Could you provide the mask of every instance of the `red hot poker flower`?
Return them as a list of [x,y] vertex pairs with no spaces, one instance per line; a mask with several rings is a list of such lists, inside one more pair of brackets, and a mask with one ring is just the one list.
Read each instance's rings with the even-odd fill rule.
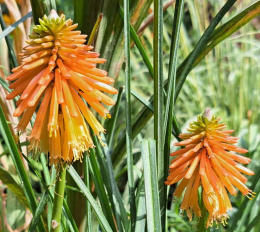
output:
[[85,44],[87,35],[82,35],[80,31],[75,31],[77,24],[73,24],[72,19],[65,20],[64,14],[59,17],[53,9],[49,17],[45,16],[40,20],[40,25],[34,26],[34,34],[26,41],[29,45],[25,47],[22,55],[22,65],[12,70],[13,74],[8,77],[8,81],[13,81],[10,85],[10,89],[15,89],[7,97],[7,99],[12,99],[17,96],[21,96],[17,102],[17,108],[13,115],[16,117],[22,116],[17,128],[21,131],[25,130],[36,109],[37,115],[29,138],[32,149],[41,151],[50,155],[50,164],[56,164],[60,162],[70,162],[81,159],[83,152],[94,146],[88,127],[89,125],[93,130],[96,136],[100,136],[100,133],[105,131],[85,102],[86,101],[102,118],[110,117],[109,112],[102,103],[109,105],[113,105],[114,101],[109,97],[103,93],[116,94],[118,90],[108,85],[114,82],[113,78],[108,77],[106,71],[96,68],[96,64],[104,63],[106,60],[99,57],[99,53],[91,51],[93,47]]
[[247,178],[241,174],[254,175],[254,172],[238,163],[247,164],[251,161],[249,158],[239,155],[233,152],[242,153],[248,153],[246,149],[240,148],[232,144],[237,143],[238,137],[228,136],[234,131],[230,130],[225,130],[225,124],[220,122],[220,118],[211,115],[210,109],[208,107],[202,116],[198,116],[197,121],[190,124],[189,133],[184,133],[179,136],[183,141],[174,144],[177,146],[184,146],[184,148],[170,154],[176,158],[172,160],[170,167],[170,173],[165,184],[171,185],[181,181],[173,195],[180,198],[184,192],[183,200],[180,209],[185,210],[191,221],[193,212],[197,217],[201,217],[201,212],[199,204],[198,188],[202,187],[202,200],[209,214],[207,222],[207,227],[212,226],[215,221],[217,223],[222,222],[225,226],[228,216],[227,211],[232,210],[232,208],[227,191],[232,195],[236,195],[238,189],[250,199],[254,194],[251,190],[246,187]]

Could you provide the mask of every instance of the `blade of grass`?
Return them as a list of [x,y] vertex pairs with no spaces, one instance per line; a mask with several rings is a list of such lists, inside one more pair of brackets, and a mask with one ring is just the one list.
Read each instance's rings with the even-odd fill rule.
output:
[[49,185],[51,184],[51,178],[50,180],[49,170],[47,166],[46,158],[44,153],[41,153],[40,158],[41,163],[42,165],[43,173],[45,180],[46,184]]
[[[179,42],[180,28],[182,20],[183,10],[184,0],[176,0],[175,7],[174,17],[173,21],[172,38],[170,53],[169,72],[168,70],[167,96],[165,113],[164,122],[164,134],[171,135],[171,133],[172,127],[169,125],[172,125],[172,116],[174,108],[173,99],[175,92],[176,77],[177,63],[178,52]],[[169,130],[170,134],[168,132]]]
[[1,86],[3,86],[5,90],[7,90],[9,93],[13,91],[9,88],[9,84],[1,77],[0,78],[0,82]]
[[209,40],[211,35],[218,24],[234,4],[237,0],[228,0],[225,5],[224,5],[213,19],[208,27],[204,33],[199,40],[186,63],[182,71],[178,77],[178,81],[176,84],[176,90],[174,98],[175,102],[176,101],[178,96],[185,81],[187,77],[187,76],[192,69],[194,64],[195,63],[198,56],[200,55],[207,44]]
[[[89,177],[90,179],[89,173],[89,169],[88,158],[86,153],[84,153],[84,178],[85,184],[88,189],[90,188],[90,184]],[[91,207],[89,201],[87,201],[86,204],[86,230],[89,232],[93,231],[92,230],[92,226],[91,221],[92,220],[91,213]]]
[[100,169],[98,165],[96,155],[94,149],[90,149],[90,154],[88,158],[89,158],[90,170],[92,178],[94,181],[95,185],[95,189],[97,193],[101,206],[102,209],[106,218],[110,225],[114,232],[115,230],[116,232],[116,228],[115,226],[113,217],[110,205],[109,204],[109,200],[105,190],[104,185],[100,171]]
[[[131,38],[132,38],[142,57],[145,64],[146,65],[151,76],[152,77],[154,77],[154,71],[152,65],[148,56],[138,36],[135,30],[131,24],[130,25],[130,32]],[[123,19],[124,15],[124,12],[121,6],[120,9],[120,15]]]
[[223,35],[225,31],[226,34],[227,32],[227,36],[228,36],[233,33],[240,28],[250,21],[260,13],[260,1],[258,0],[249,6],[241,12],[215,30],[212,34],[210,38],[210,41],[213,41],[219,38],[219,35]]
[[[116,219],[118,227],[118,230],[121,226],[118,225],[121,223],[121,220],[124,227],[124,231],[128,231],[129,227],[129,223],[127,214],[123,203],[122,198],[115,180],[113,168],[111,158],[109,151],[109,148],[106,143],[105,138],[103,135],[102,139],[105,145],[103,148],[106,159],[106,168],[108,171],[109,182],[111,186],[112,196],[112,203],[114,210],[114,212]],[[95,136],[94,143],[97,144],[97,139]]]
[[260,14],[260,1],[257,1],[227,22],[215,30],[212,34],[209,41],[209,44],[197,58],[195,63],[194,66],[196,66],[213,48],[225,39],[245,25]]
[[146,201],[146,205],[147,223],[148,231],[158,231],[158,232],[162,231],[161,223],[160,210],[159,194],[158,185],[157,171],[156,158],[156,144],[155,140],[146,140],[142,141],[142,155],[144,174],[145,196]]
[[34,232],[36,228],[38,223],[39,223],[40,217],[45,207],[45,206],[49,200],[49,196],[47,192],[45,191],[43,195],[42,197],[41,195],[41,199],[35,212],[35,214],[30,224],[30,226],[28,232]]
[[0,166],[0,179],[4,185],[6,185],[8,189],[12,191],[13,193],[22,204],[27,207],[30,208],[29,203],[24,195],[24,191],[19,184],[13,177],[10,173]]
[[160,164],[157,168],[158,170],[158,184],[160,204],[161,220],[162,231],[166,230],[165,229],[165,223],[166,215],[165,200],[166,198],[164,189],[165,185],[164,183],[165,161],[164,155],[163,132],[163,124],[164,106],[163,89],[164,91],[163,80],[163,53],[162,49],[163,45],[163,0],[154,0],[154,37],[153,44],[154,48],[153,52],[154,56],[153,58],[154,66],[154,137],[156,141],[156,145],[157,163]]
[[84,183],[80,177],[72,166],[71,165],[68,171],[81,190],[87,198],[89,201],[100,223],[103,229],[108,232],[112,232],[112,230],[102,211],[97,203],[91,194],[89,190]]
[[[0,130],[6,144],[9,149],[12,158],[18,174],[22,183],[23,183],[23,186],[25,193],[27,199],[30,204],[30,208],[34,216],[37,206],[37,202],[30,181],[28,177],[25,169],[19,152],[13,137],[10,129],[7,122],[3,111],[1,105],[0,107]],[[38,225],[39,231],[45,231],[45,227],[42,219],[41,219]]]
[[75,220],[74,220],[69,208],[66,200],[64,200],[63,205],[63,211],[66,217],[71,224],[72,226],[73,231],[75,232],[79,232],[79,231],[76,224]]
[[126,99],[125,106],[126,104],[126,139],[127,161],[127,170],[128,176],[129,194],[130,214],[131,226],[131,231],[134,231],[136,218],[135,192],[134,179],[133,168],[133,164],[132,141],[132,133],[131,110],[131,74],[130,67],[131,69],[130,62],[130,23],[129,4],[129,0],[124,0],[124,28],[125,50],[125,61],[126,65],[125,72]]
[[120,87],[119,90],[116,103],[114,110],[114,111],[111,124],[112,125],[109,131],[108,139],[107,139],[108,141],[108,145],[110,149],[111,147],[114,135],[115,128],[117,119],[120,106],[120,105],[124,91],[124,87]]
[[258,214],[246,228],[245,232],[250,232],[255,226],[256,225],[259,223],[260,218],[260,214]]
[[[179,127],[176,118],[174,114],[174,100],[175,90],[176,78],[177,62],[179,43],[180,30],[182,19],[183,12],[184,0],[176,0],[174,16],[173,23],[171,47],[168,76],[167,97],[165,113],[164,122],[164,134],[163,138],[164,150],[164,170],[161,170],[163,177],[162,183],[163,185],[161,191],[164,191],[165,198],[163,203],[166,211],[167,205],[167,187],[164,183],[167,179],[169,167],[169,155],[170,153],[171,139],[173,123],[175,125],[174,129],[178,132]],[[163,199],[160,200],[163,201]]]
[[144,98],[138,94],[135,90],[131,90],[131,94],[139,101],[144,105],[149,108],[152,112],[154,112],[154,108],[152,104]]
[[135,232],[145,232],[146,220],[146,210],[145,193],[145,189],[143,176],[140,181],[140,191],[138,191],[137,196],[137,214],[136,223]]
[[[11,25],[6,28],[5,29],[5,25],[2,22],[2,13],[0,14],[1,26],[3,30],[0,34],[0,41],[3,38],[7,36],[18,27],[19,24],[24,22],[25,21],[29,18],[32,17],[32,11],[29,12],[29,13],[24,16],[19,20],[15,22],[15,23]],[[1,13],[1,8],[0,11]]]
[[[84,195],[79,191],[75,191],[68,188],[67,187],[66,195],[66,199],[71,212],[79,230],[84,230],[85,220],[86,204],[85,205],[86,200]],[[84,166],[80,163],[82,162],[76,162],[72,164],[74,165],[73,166],[79,175],[82,176],[84,175]],[[67,185],[68,185],[74,188],[78,188],[75,182],[71,177],[70,175],[67,175],[66,180]],[[77,199],[77,204],[75,204],[75,199]]]

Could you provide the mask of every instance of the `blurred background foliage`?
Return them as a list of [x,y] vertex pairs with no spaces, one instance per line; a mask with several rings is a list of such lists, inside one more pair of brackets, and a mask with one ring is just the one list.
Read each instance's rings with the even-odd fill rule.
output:
[[[211,107],[214,113],[227,123],[227,128],[236,130],[234,134],[240,136],[239,145],[249,150],[248,157],[252,158],[252,163],[248,166],[258,174],[254,177],[249,177],[248,185],[257,192],[256,197],[253,201],[249,201],[239,193],[237,197],[231,197],[233,207],[228,224],[225,228],[221,225],[209,231],[247,231],[251,223],[258,218],[251,231],[258,232],[260,228],[259,218],[260,210],[260,198],[258,194],[260,190],[259,178],[260,160],[260,124],[260,20],[258,16],[218,45],[190,72],[177,100],[174,112],[183,132],[190,121],[203,112],[206,107]],[[89,35],[99,13],[103,12],[103,18],[95,40],[95,49],[108,60],[102,67],[116,80],[115,84],[118,89],[124,85],[124,66],[123,21],[119,13],[119,1],[113,0],[109,1],[57,0],[56,4],[58,13],[62,13],[79,23],[79,28],[85,33]],[[2,135],[0,135],[0,154],[1,168],[8,171],[10,176],[6,179],[0,177],[0,231],[25,231],[33,217],[21,197],[12,193],[18,191],[19,181],[8,150]],[[178,59],[178,65],[188,56],[211,21],[226,1],[222,0],[185,0],[184,14],[180,32],[180,41]],[[135,44],[131,42],[131,81],[132,89],[138,97],[132,96],[132,118],[137,119],[144,104],[140,100],[148,101],[154,93],[154,85],[153,80]],[[151,0],[134,0],[130,2],[131,22],[138,34],[142,44],[147,53],[151,63],[153,58],[153,5]],[[180,200],[174,200],[170,197],[168,203],[166,229],[171,232],[178,231],[195,231],[196,222],[189,222],[186,216],[179,212]],[[172,22],[174,11],[174,0],[164,0],[163,31],[163,67],[165,80],[167,76],[171,44]],[[3,17],[6,26],[11,25],[31,11],[30,0],[0,0]],[[150,138],[153,133],[153,118],[143,128],[133,142],[134,164],[135,181],[138,191],[141,191],[142,175],[143,168],[142,163],[140,141],[146,138]],[[114,175],[124,205],[128,214],[129,209],[128,202],[127,171],[126,160],[124,156],[120,156],[120,161],[114,164]],[[16,55],[20,53],[31,30],[32,20],[30,17],[9,35]],[[46,180],[43,165],[30,158],[29,165],[24,162],[37,198],[41,198],[44,188],[35,170]],[[113,139],[109,148],[112,153],[124,136],[125,132],[125,106],[123,102],[125,97],[123,93],[122,100],[118,106],[119,114],[114,130]],[[3,79],[7,76],[14,65],[9,55],[10,51],[4,39],[0,39],[0,75]],[[5,100],[5,88],[0,87],[0,103],[3,108],[8,121],[13,125],[12,130],[17,125],[18,119],[11,116],[15,106],[10,102]],[[255,1],[239,0],[225,16],[221,22],[222,25]],[[85,212],[88,205],[81,208],[70,209],[81,232],[86,224],[85,216],[76,215],[81,211]],[[82,199],[81,189],[72,183],[68,181],[67,192],[72,191],[72,206],[77,191],[77,199]],[[93,169],[90,181],[92,193],[95,198],[101,197],[95,188],[97,182],[93,183]],[[107,132],[107,140],[111,135],[113,120],[104,121]],[[92,231],[99,231],[99,226],[97,219],[93,215],[92,219]],[[26,145],[26,135],[20,135],[20,143]],[[28,152],[25,146],[21,146],[22,152],[26,157]],[[98,167],[102,168],[102,157],[98,157]],[[42,215],[50,224],[48,212]],[[112,118],[116,107],[111,107]],[[110,191],[105,183],[106,193]],[[174,191],[171,187],[169,196]],[[102,178],[107,174],[101,172]],[[172,143],[176,140],[172,136]]]

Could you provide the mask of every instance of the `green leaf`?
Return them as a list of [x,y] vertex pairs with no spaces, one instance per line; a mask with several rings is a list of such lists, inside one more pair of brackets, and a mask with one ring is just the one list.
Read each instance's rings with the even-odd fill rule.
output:
[[[132,38],[142,57],[145,64],[146,65],[151,76],[152,77],[154,77],[154,72],[153,67],[147,54],[137,34],[135,30],[131,24],[130,25],[130,32],[131,38]],[[122,8],[120,6],[120,16],[123,18],[124,13]]]
[[250,232],[254,227],[254,226],[258,224],[260,219],[260,214],[258,214],[246,228],[245,232]]
[[[86,153],[84,153],[84,181],[87,188],[90,188],[90,177],[89,168],[88,157]],[[86,212],[86,225],[87,231],[92,231],[92,224],[91,220],[92,222],[91,207],[89,202],[87,199]]]
[[32,17],[32,11],[31,11],[28,13],[20,19],[10,26],[4,29],[0,34],[0,40],[8,35],[14,30],[17,28],[20,23],[22,23],[29,18]]
[[110,225],[113,229],[113,231],[116,231],[116,227],[115,226],[113,217],[110,205],[109,204],[109,200],[105,190],[104,185],[100,171],[100,167],[98,165],[96,155],[94,149],[91,149],[90,152],[88,159],[89,159],[90,169],[91,174],[92,178],[94,181],[95,185],[95,189],[97,193],[101,205],[102,211],[103,209],[104,214]]
[[44,210],[45,206],[49,200],[49,196],[47,192],[45,191],[42,197],[41,198],[41,199],[35,212],[35,214],[30,224],[29,231],[30,232],[34,232],[36,228],[38,223],[39,223],[40,217]]
[[163,130],[164,158],[163,165],[159,165],[158,169],[159,175],[158,173],[160,183],[159,188],[159,192],[164,192],[160,198],[161,206],[164,206],[162,213],[163,220],[164,223],[166,219],[167,197],[167,187],[164,183],[167,179],[169,167],[169,157],[171,144],[172,126],[174,124],[175,133],[179,127],[176,118],[174,114],[174,103],[175,89],[176,79],[177,61],[179,44],[180,30],[182,19],[184,4],[184,0],[176,0],[175,7],[173,23],[171,47],[169,66],[168,76],[167,91],[167,97],[165,109],[165,113]]
[[[111,201],[116,219],[118,227],[119,229],[120,227],[121,220],[125,231],[128,231],[129,225],[128,214],[127,216],[126,210],[123,203],[122,198],[120,193],[115,179],[114,174],[111,158],[109,150],[109,148],[106,143],[104,135],[103,135],[102,139],[106,146],[103,147],[104,152],[106,159],[106,163],[105,161],[106,167],[107,172],[108,170],[109,182],[110,186],[111,184],[111,189],[112,201]],[[101,152],[99,151],[101,150],[97,149],[97,153]],[[96,139],[97,138],[95,138],[94,143]],[[97,155],[101,156],[100,154]]]
[[116,103],[114,108],[114,112],[112,116],[111,128],[109,129],[109,133],[107,141],[108,141],[108,146],[111,147],[114,135],[116,123],[119,111],[120,105],[124,91],[124,87],[120,87],[119,90]]
[[[23,164],[21,157],[15,142],[8,124],[1,106],[0,107],[0,131],[9,150],[18,174],[22,183],[23,183],[24,192],[27,199],[30,204],[30,209],[34,215],[37,207],[37,202],[30,182],[24,167]],[[39,230],[41,231],[45,231],[45,229],[42,219],[38,225]]]
[[131,227],[131,231],[134,231],[136,216],[135,193],[134,173],[133,169],[134,165],[133,164],[132,141],[132,132],[131,109],[131,77],[130,54],[130,23],[129,4],[129,0],[124,0],[124,36],[125,44],[124,42],[125,48],[125,66],[126,64],[125,73],[125,87],[126,93],[125,91],[126,99],[125,103],[126,123],[126,140],[127,162],[127,169],[128,179],[129,195],[130,213]]
[[91,194],[89,190],[84,183],[80,177],[72,166],[70,166],[70,167],[68,170],[69,173],[83,193],[87,198],[89,201],[100,223],[103,229],[108,232],[112,232],[112,230],[102,211],[100,207],[95,200]]
[[[132,138],[134,138],[139,134],[142,129],[152,117],[153,116],[153,112],[151,112],[151,110],[145,106],[140,112],[141,112],[138,116],[133,124],[132,129]],[[114,167],[116,165],[117,165],[122,158],[124,156],[126,147],[125,146],[125,137],[122,137],[118,143],[112,154],[111,154]],[[179,81],[179,77],[183,71],[184,68],[189,58],[189,56],[180,64],[182,65],[178,66],[177,73],[177,78],[176,83],[177,85]],[[198,64],[206,55],[206,54],[214,48],[217,44],[213,45],[215,46],[210,47],[209,51],[205,52],[207,48],[208,47],[204,47],[200,54],[198,56],[201,54],[204,54],[200,57],[195,60],[194,65]],[[153,100],[154,96],[151,96],[149,102],[153,103]],[[226,38],[222,38],[220,42]],[[254,18],[257,14],[254,13]],[[259,1],[256,2],[259,4]],[[230,0],[228,3],[230,4]],[[165,82],[166,86],[167,82]],[[237,30],[239,29],[238,27]]]
[[103,0],[87,0],[89,1],[81,0],[76,0],[78,1],[74,1],[74,19],[77,24],[78,22],[78,29],[84,34],[90,35],[100,12],[101,12],[101,8]]
[[[177,0],[175,6],[175,10],[173,22],[172,36],[171,47],[170,58],[168,75],[167,92],[166,96],[167,96],[165,113],[164,122],[164,132],[165,136],[167,132],[167,139],[171,136],[172,124],[174,105],[173,96],[175,95],[175,91],[177,63],[178,51],[179,43],[180,29],[182,20],[183,12],[184,0]],[[168,148],[166,147],[167,152],[168,152]]]
[[0,78],[0,83],[5,89],[5,91],[6,89],[9,93],[13,91],[9,88],[9,84],[1,77]]
[[165,185],[164,184],[165,161],[164,152],[164,123],[163,119],[164,111],[164,99],[163,92],[164,88],[163,79],[163,49],[162,51],[163,45],[163,0],[154,0],[154,37],[153,44],[154,48],[153,52],[154,56],[153,55],[154,67],[154,137],[156,141],[156,147],[157,161],[160,165],[157,167],[158,171],[158,183],[160,204],[161,220],[162,228],[159,229],[165,231],[165,212],[166,210],[165,205],[166,193],[164,190]]
[[0,179],[3,183],[4,184],[8,187],[22,204],[27,207],[30,208],[30,206],[27,200],[27,199],[24,194],[24,191],[17,182],[14,178],[9,172],[5,170],[0,166]]
[[[44,172],[46,183],[45,183],[41,174],[37,169],[35,169],[31,162],[27,157],[23,155],[24,159],[27,161],[29,166],[33,172],[39,179],[44,189],[49,195],[51,202],[53,202],[54,196],[54,191],[51,187],[51,183],[49,182],[47,182],[51,180],[54,181],[56,177],[56,170],[54,166],[52,166],[51,179],[50,177],[50,173],[45,171]],[[64,200],[63,203],[63,212],[66,217],[69,220],[67,221],[70,225],[71,223],[71,230],[77,232],[78,232],[78,228],[77,227],[74,219],[67,204],[66,200]],[[46,165],[45,155],[42,154],[41,157],[41,162],[43,159],[43,161],[42,165]],[[62,218],[62,224],[64,224],[64,220]],[[47,166],[42,168],[44,169],[43,170],[47,168]],[[50,218],[51,216],[51,210],[47,210],[50,211]],[[52,209],[52,204],[50,208],[49,206],[49,209]]]
[[136,92],[136,91],[132,89],[131,92],[132,95],[139,101],[153,112],[154,112],[154,108],[152,104],[143,97]]
[[227,22],[215,30],[212,34],[209,40],[209,44],[205,47],[201,53],[197,58],[194,65],[195,66],[218,44],[238,30],[260,14],[260,1],[257,1]]
[[146,203],[147,223],[148,231],[155,231],[159,232],[162,231],[161,223],[160,208],[159,198],[158,183],[157,171],[156,158],[156,151],[155,140],[150,139],[152,140],[147,141],[147,140],[142,141],[142,154],[144,174],[145,194]]
[[55,0],[31,0],[32,11],[33,13],[33,17],[35,25],[39,24],[39,18],[41,18],[45,15],[49,15],[49,14],[52,9],[56,10],[56,7]]
[[201,37],[193,50],[189,56],[186,63],[182,70],[182,71],[178,77],[178,81],[176,84],[176,90],[174,98],[175,102],[177,98],[186,79],[188,74],[192,70],[193,66],[196,61],[197,57],[203,52],[203,49],[207,44],[214,30],[218,24],[234,4],[237,0],[228,0],[226,3],[217,14],[213,19],[208,27]]
[[136,221],[135,232],[145,232],[146,220],[146,210],[145,193],[145,189],[143,176],[140,181],[140,184],[137,193],[137,214]]

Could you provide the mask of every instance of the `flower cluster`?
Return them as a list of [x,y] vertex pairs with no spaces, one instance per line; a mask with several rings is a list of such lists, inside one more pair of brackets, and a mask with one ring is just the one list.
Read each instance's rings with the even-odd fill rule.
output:
[[83,152],[94,146],[90,135],[89,126],[93,129],[95,135],[99,136],[104,129],[92,112],[88,106],[89,104],[102,118],[110,117],[109,112],[102,103],[109,105],[113,105],[114,101],[109,97],[103,93],[116,94],[117,90],[109,85],[115,81],[108,76],[106,71],[96,68],[96,64],[103,63],[107,60],[99,58],[99,53],[91,51],[93,47],[85,44],[87,35],[82,35],[80,31],[75,31],[77,24],[73,24],[71,19],[66,20],[64,15],[59,16],[53,9],[49,17],[45,16],[39,20],[40,24],[33,27],[35,33],[26,41],[29,45],[24,48],[22,55],[22,64],[18,67],[12,70],[13,74],[8,77],[8,81],[13,81],[9,87],[14,90],[7,97],[8,100],[20,96],[17,102],[17,107],[13,115],[16,117],[22,116],[17,128],[21,131],[25,130],[35,111],[37,111],[37,115],[29,138],[31,148],[45,153],[49,152],[50,158],[50,164],[56,164],[60,162],[70,162],[81,159]]
[[214,222],[226,224],[228,216],[227,211],[232,210],[232,208],[227,191],[232,195],[237,195],[237,188],[250,199],[254,194],[251,190],[246,187],[247,178],[241,174],[254,175],[254,172],[238,163],[247,164],[252,160],[248,158],[232,152],[247,153],[247,150],[233,145],[239,139],[236,137],[228,136],[234,131],[230,130],[225,130],[225,124],[220,122],[220,118],[211,115],[210,109],[208,107],[203,115],[198,116],[197,121],[190,124],[189,133],[184,133],[179,136],[183,141],[174,144],[177,146],[186,146],[170,155],[176,157],[172,161],[170,167],[170,173],[165,184],[171,185],[181,181],[173,195],[180,198],[185,191],[180,209],[185,210],[190,220],[192,219],[193,213],[198,217],[201,217],[201,211],[199,203],[199,188],[201,185],[202,191],[201,199],[207,210],[209,215],[207,221],[207,227],[212,226]]

